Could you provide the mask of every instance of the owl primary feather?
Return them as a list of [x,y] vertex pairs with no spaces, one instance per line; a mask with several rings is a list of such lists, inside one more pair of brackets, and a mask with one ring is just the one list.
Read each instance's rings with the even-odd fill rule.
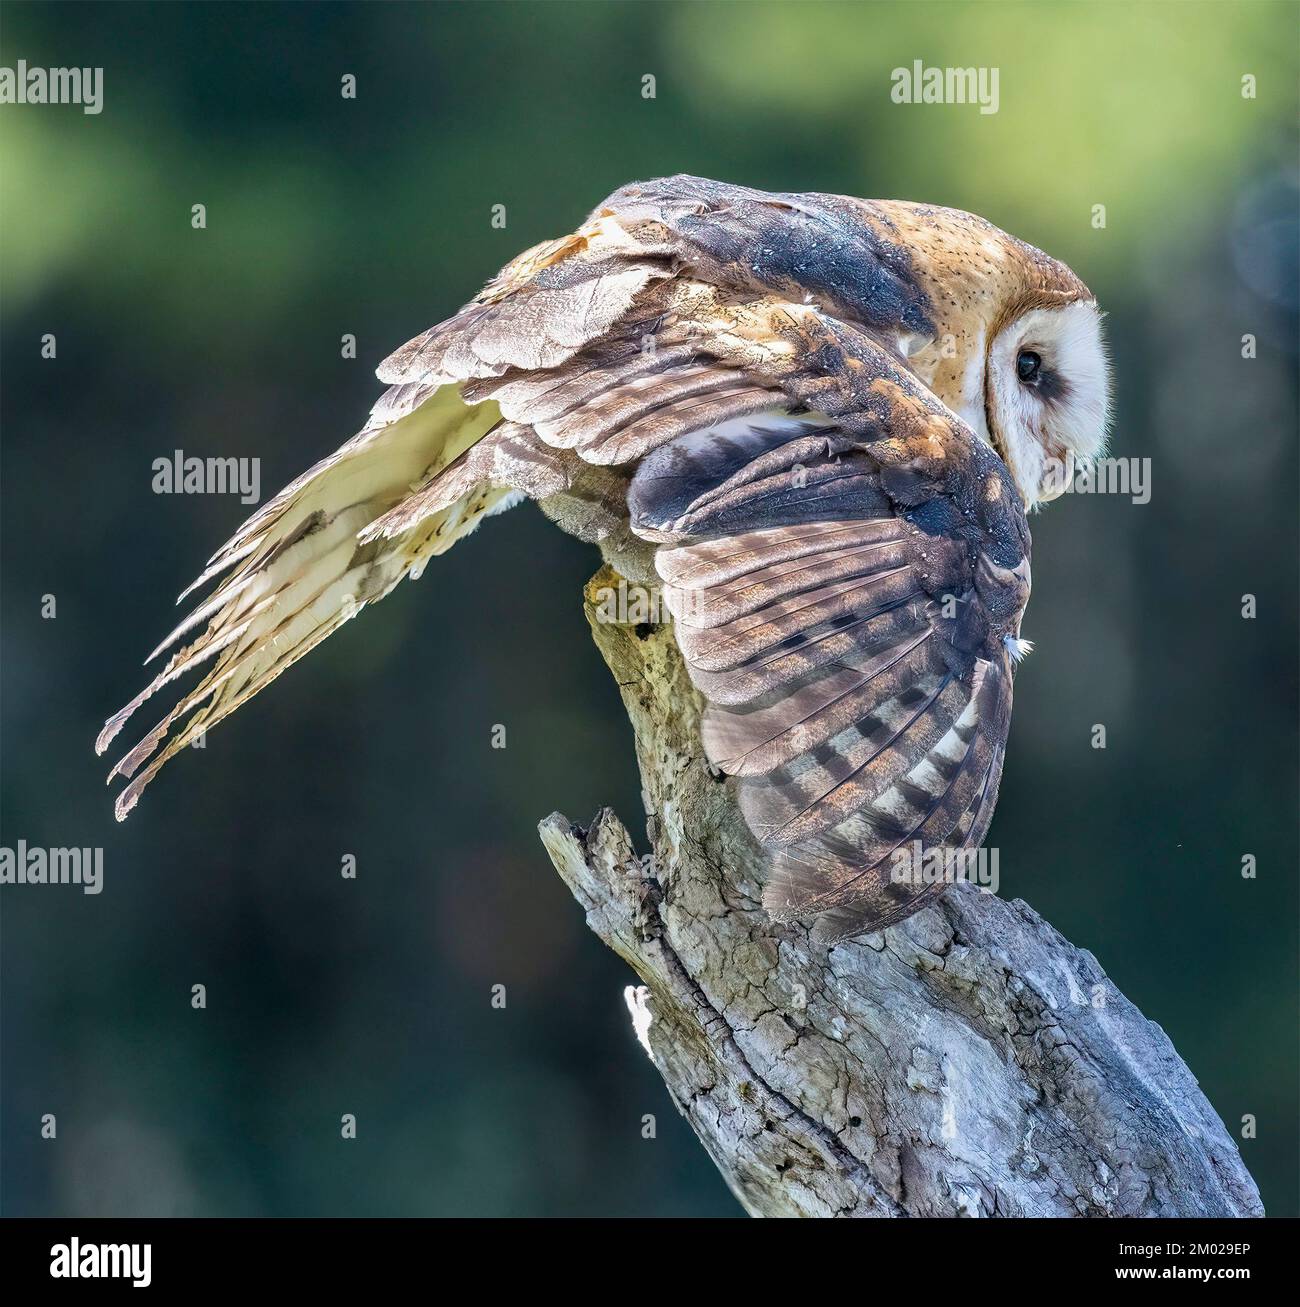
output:
[[360,432],[262,506],[216,554],[191,589],[214,586],[155,653],[182,642],[151,684],[106,724],[96,747],[102,753],[143,701],[196,668],[204,675],[112,770],[128,781],[115,806],[121,820],[163,765],[340,626],[497,512],[530,497],[562,528],[597,545],[623,575],[659,585],[684,660],[707,705],[701,732],[708,760],[729,777],[768,867],[764,903],[776,919],[808,919],[823,941],[897,923],[942,888],[898,876],[898,851],[972,849],[984,839],[997,798],[1030,576],[1027,510],[1062,492],[1075,462],[1100,452],[1109,408],[1107,369],[1095,297],[1067,267],[973,215],[933,206],[815,194],[771,194],[685,175],[622,187],[574,233],[523,252],[457,314],[399,349],[377,371],[386,389]]

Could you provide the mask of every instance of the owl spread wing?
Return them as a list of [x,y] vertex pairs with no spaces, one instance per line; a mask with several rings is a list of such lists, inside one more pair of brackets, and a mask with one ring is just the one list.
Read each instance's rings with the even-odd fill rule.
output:
[[651,543],[684,660],[708,704],[702,732],[709,760],[736,780],[742,812],[772,864],[765,902],[777,917],[815,917],[824,940],[884,925],[908,915],[941,886],[898,877],[899,852],[977,846],[992,816],[1011,707],[1011,646],[1028,593],[1028,536],[1019,498],[1003,465],[909,370],[899,342],[930,327],[902,254],[827,197],[771,196],[685,177],[617,191],[576,234],[524,253],[459,314],[401,349],[379,369],[390,385],[363,432],[274,498],[217,554],[198,584],[218,578],[215,591],[172,636],[203,628],[101,735],[102,750],[142,701],[209,658],[209,672],[114,770],[131,780],[117,803],[122,817],[168,757],[244,702],[336,627],[518,495],[580,506],[564,524],[589,540],[625,533]]
[[964,533],[950,499],[937,496],[908,507],[892,500],[881,463],[825,419],[774,415],[662,446],[641,465],[631,486],[632,528],[681,543],[661,547],[655,561],[692,680],[707,700],[702,739],[710,762],[738,780],[740,809],[772,862],[764,903],[776,918],[816,916],[815,937],[827,941],[899,921],[944,886],[931,872],[936,851],[973,847],[982,840],[994,808],[1011,707],[1011,658],[991,627],[977,579],[982,557]]

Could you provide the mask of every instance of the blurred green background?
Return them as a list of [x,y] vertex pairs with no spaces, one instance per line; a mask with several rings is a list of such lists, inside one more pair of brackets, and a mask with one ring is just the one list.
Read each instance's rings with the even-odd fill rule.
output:
[[[634,1040],[620,992],[632,975],[593,936],[537,843],[534,822],[556,808],[581,821],[606,801],[638,828],[639,792],[628,727],[581,618],[580,587],[598,559],[526,507],[498,520],[335,638],[166,774],[120,828],[90,746],[101,721],[141,686],[140,659],[172,623],[171,599],[248,511],[231,497],[154,495],[151,462],[172,453],[261,457],[264,496],[357,430],[378,390],[370,371],[392,348],[453,311],[520,248],[569,230],[608,192],[629,180],[687,170],[765,188],[925,200],[974,210],[1072,264],[1106,307],[1119,391],[1112,452],[1152,459],[1152,502],[1068,495],[1035,519],[1034,592],[995,843],[1006,896],[1022,897],[1099,960],[1122,990],[1168,1033],[1235,1136],[1250,1113],[1259,1136],[1240,1145],[1272,1215],[1297,1214],[1297,784],[1296,5],[1264,3],[1097,5],[916,3],[6,4],[0,21],[0,63],[103,66],[105,108],[0,106],[0,304],[3,334],[3,843],[105,847],[105,892],[8,887],[3,894],[3,1210],[8,1214],[733,1214],[739,1212]],[[890,70],[913,63],[999,68],[1001,111],[890,103]],[[357,1114],[357,1142],[339,1141],[341,1113]],[[190,985],[207,984],[208,1010],[191,1010]],[[58,1114],[57,1141],[38,1137],[45,1112]],[[191,204],[207,205],[208,230],[190,228]],[[344,332],[358,336],[358,360],[339,357]],[[492,724],[508,726],[508,749],[490,748]],[[1241,619],[1242,594],[1258,596],[1258,619]],[[1107,724],[1108,748],[1091,748],[1092,723]]]

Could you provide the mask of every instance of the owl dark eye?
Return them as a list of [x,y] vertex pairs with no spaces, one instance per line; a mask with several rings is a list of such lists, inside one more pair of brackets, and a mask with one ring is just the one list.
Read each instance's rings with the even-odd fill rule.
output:
[[1018,377],[1023,383],[1032,384],[1038,379],[1042,364],[1041,356],[1035,352],[1027,350],[1021,350],[1018,355],[1016,364]]

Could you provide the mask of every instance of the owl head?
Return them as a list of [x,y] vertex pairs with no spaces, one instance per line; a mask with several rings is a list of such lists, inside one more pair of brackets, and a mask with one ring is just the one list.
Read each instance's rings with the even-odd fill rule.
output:
[[961,397],[965,410],[983,404],[983,425],[974,429],[993,446],[1008,466],[1028,506],[1050,501],[1065,491],[1078,461],[1095,459],[1104,447],[1109,411],[1109,376],[1101,329],[1101,314],[1094,300],[1061,292],[1032,292],[1008,306],[1003,319],[987,337],[980,394]]
[[1029,509],[1055,498],[1066,490],[1077,463],[1097,458],[1104,448],[1110,408],[1109,367],[1102,334],[1102,314],[1086,285],[1065,265],[973,215],[954,210],[902,203],[879,204],[895,237],[908,252],[912,275],[928,299],[933,330],[901,343],[911,365],[937,395],[1000,455]]

